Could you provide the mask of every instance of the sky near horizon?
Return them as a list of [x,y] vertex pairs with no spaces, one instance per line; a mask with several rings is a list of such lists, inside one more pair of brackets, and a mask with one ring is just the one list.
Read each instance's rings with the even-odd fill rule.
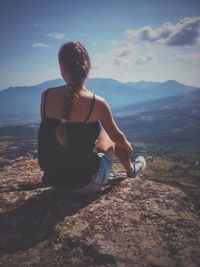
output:
[[91,0],[33,0],[0,0],[0,25],[1,29],[0,46],[0,90],[10,86],[33,85],[60,77],[59,65],[57,59],[58,50],[62,44],[68,41],[81,41],[89,52],[92,64],[92,69],[89,77],[112,78],[123,82],[130,81],[136,82],[141,80],[156,81],[174,80],[186,84],[200,87],[200,0],[104,0],[99,1]]

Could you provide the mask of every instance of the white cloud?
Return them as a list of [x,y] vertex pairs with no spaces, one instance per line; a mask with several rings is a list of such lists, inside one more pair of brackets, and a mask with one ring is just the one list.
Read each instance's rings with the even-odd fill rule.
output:
[[[112,47],[110,51],[95,56],[92,61],[94,60],[94,67],[91,72],[92,77],[111,77],[122,81],[145,80],[163,81],[164,80],[177,80],[184,83],[194,85],[199,83],[199,77],[198,73],[200,61],[200,56],[198,43],[200,43],[200,35],[199,31],[200,25],[200,17],[198,18],[184,18],[174,25],[170,22],[164,23],[161,27],[153,29],[151,26],[148,26],[134,30],[129,30],[124,33],[125,35],[124,42],[122,41],[123,46]],[[137,40],[145,41],[147,42],[137,42]],[[153,44],[160,44],[156,46]]]
[[49,47],[49,45],[42,43],[34,43],[33,42],[32,47],[37,48],[45,48]]
[[94,59],[95,64],[93,70],[92,69],[92,74],[101,77],[106,77],[104,76],[111,77],[124,77],[131,73],[134,70],[140,68],[140,66],[149,66],[147,65],[157,57],[151,52],[144,52],[142,53],[137,50],[133,45],[129,44],[126,45],[126,46],[118,48],[113,49],[107,53],[101,54],[96,55]]
[[114,40],[113,39],[110,43],[113,45],[118,45],[120,43],[118,41]]
[[144,64],[154,59],[155,57],[156,56],[152,53],[146,52],[148,53],[142,53],[142,54],[135,49],[135,47],[129,44],[128,45],[123,47],[114,49],[112,50],[110,55],[109,56],[109,61],[114,64],[113,65],[117,66],[126,67],[130,67],[134,65],[139,65]]
[[174,25],[170,22],[168,22],[164,24],[160,27],[156,29],[154,29],[149,25],[146,26],[135,30],[128,30],[124,33],[131,42],[135,42],[136,40],[147,41],[152,43],[156,43],[168,46],[186,46],[184,45],[192,46],[197,45],[200,41],[200,17],[186,17],[178,22],[178,23]]
[[48,37],[60,40],[65,39],[65,34],[56,32],[53,33],[46,34],[47,37],[48,35]]
[[135,64],[138,65],[144,64],[155,59],[155,55],[151,53],[147,53],[146,55],[138,55],[135,61]]
[[189,54],[179,54],[175,55],[175,59],[183,62],[200,62],[200,53],[191,53]]
[[39,23],[33,23],[33,26],[36,27],[40,27],[43,26]]

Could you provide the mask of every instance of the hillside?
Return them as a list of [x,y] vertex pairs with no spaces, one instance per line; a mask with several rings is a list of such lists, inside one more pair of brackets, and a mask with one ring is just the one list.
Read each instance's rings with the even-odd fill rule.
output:
[[116,116],[124,116],[139,113],[148,111],[163,110],[175,109],[179,110],[190,107],[198,111],[200,107],[200,90],[194,90],[194,91],[187,93],[179,95],[173,96],[164,97],[159,99],[150,100],[144,103],[137,103],[118,108],[114,108],[113,111]]
[[0,115],[3,116],[7,116],[14,117],[18,115],[22,116],[26,115],[27,116],[30,114],[34,115],[39,113],[40,101],[41,95],[44,90],[50,87],[57,86],[63,84],[63,81],[58,79],[59,80],[54,80],[42,83],[42,84],[37,85],[33,86],[15,87],[11,87],[7,89],[0,91]]
[[199,137],[200,135],[200,110],[194,107],[190,106],[182,109],[177,109],[173,108],[166,110],[165,109],[149,111],[138,113],[132,115],[122,116],[116,117],[116,120],[121,129],[125,132],[128,138],[133,142],[142,142],[167,145],[173,144],[182,145],[196,144],[200,145],[200,141]]

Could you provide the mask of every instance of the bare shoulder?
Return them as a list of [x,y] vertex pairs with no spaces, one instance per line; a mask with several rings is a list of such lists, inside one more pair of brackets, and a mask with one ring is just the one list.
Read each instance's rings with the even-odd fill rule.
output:
[[60,86],[54,87],[47,89],[48,91],[49,89],[50,93],[55,94],[63,93],[63,92],[65,89],[65,85]]
[[54,95],[52,96],[63,94],[65,88],[64,84],[63,86],[54,87],[48,88],[42,92],[42,97],[43,99],[46,94],[48,91],[48,95]]
[[95,95],[95,99],[96,99],[95,103],[96,117],[97,115],[98,119],[100,119],[102,123],[106,121],[110,121],[112,118],[112,113],[108,103],[107,102],[104,98],[98,95]]
[[96,105],[99,109],[104,110],[105,108],[109,108],[109,106],[106,100],[102,97],[98,95],[95,95]]

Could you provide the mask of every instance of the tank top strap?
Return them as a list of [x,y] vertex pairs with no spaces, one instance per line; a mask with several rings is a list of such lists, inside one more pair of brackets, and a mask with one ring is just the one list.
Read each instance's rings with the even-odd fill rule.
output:
[[86,123],[90,117],[92,113],[95,103],[95,95],[93,92],[93,97],[91,103],[89,112],[84,122],[82,123]]
[[43,109],[43,117],[47,116],[46,115],[46,111],[45,111],[47,99],[47,96],[50,90],[50,89],[51,88],[47,89],[44,95]]

